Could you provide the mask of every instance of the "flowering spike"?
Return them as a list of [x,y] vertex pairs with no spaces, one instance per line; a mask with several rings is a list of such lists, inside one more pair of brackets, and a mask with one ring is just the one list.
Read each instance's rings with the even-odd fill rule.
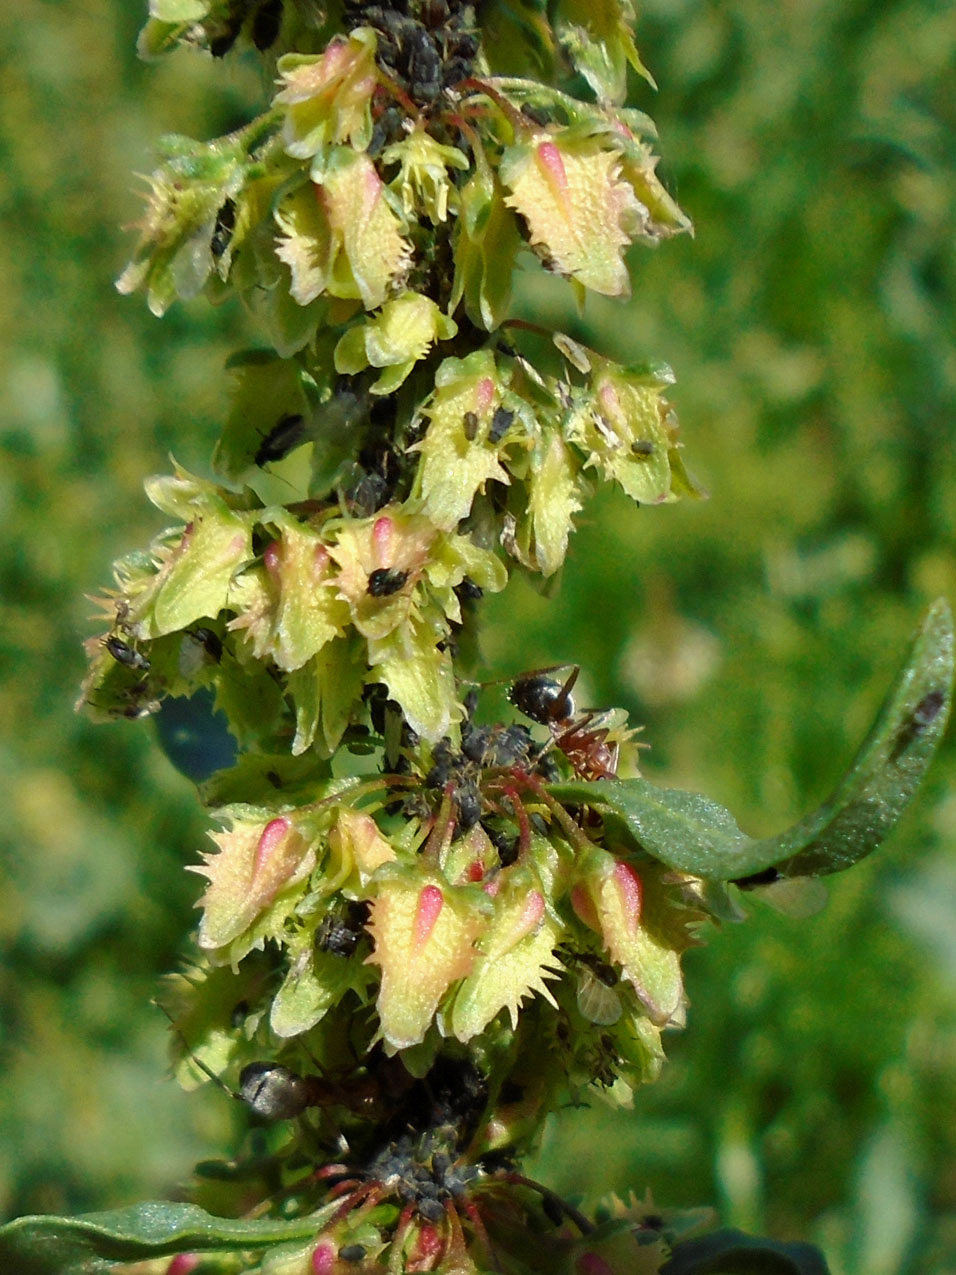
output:
[[[526,673],[509,696],[531,723],[496,718],[494,692],[480,686],[475,626],[483,595],[503,590],[514,573],[557,577],[577,518],[597,481],[616,484],[637,503],[656,506],[702,494],[685,468],[666,365],[623,366],[572,338],[512,317],[511,284],[522,245],[569,283],[570,296],[628,294],[627,248],[692,229],[657,177],[653,122],[624,102],[629,68],[649,79],[633,41],[631,0],[413,0],[400,4],[263,0],[153,0],[140,48],[152,57],[180,42],[222,57],[245,45],[266,54],[279,79],[264,114],[217,141],[166,138],[122,293],[141,288],[156,315],[180,298],[241,296],[270,345],[230,359],[232,403],[213,463],[223,485],[183,472],[148,480],[147,495],[175,524],[117,565],[115,587],[101,599],[106,631],[89,640],[84,700],[99,718],[151,716],[170,698],[192,696],[225,718],[238,752],[234,766],[202,781],[201,796],[223,825],[196,871],[205,878],[195,969],[173,981],[182,1073],[220,1077],[254,1108],[290,1118],[287,1133],[258,1140],[255,1164],[233,1164],[214,1183],[230,1222],[149,1218],[146,1252],[123,1230],[123,1254],[188,1270],[198,1234],[211,1268],[285,1275],[462,1275],[495,1269],[522,1275],[653,1275],[672,1261],[672,1233],[644,1225],[649,1209],[616,1207],[597,1230],[516,1172],[550,1111],[599,1089],[620,1105],[661,1068],[663,1028],[683,1021],[680,957],[707,916],[734,916],[726,890],[764,876],[767,864],[707,879],[715,858],[753,846],[712,802],[638,781],[626,714],[577,706],[577,667]],[[859,774],[886,824],[900,812],[941,734],[952,697],[952,620],[940,606],[842,797],[801,840],[773,862],[831,870],[840,819],[861,804]]]

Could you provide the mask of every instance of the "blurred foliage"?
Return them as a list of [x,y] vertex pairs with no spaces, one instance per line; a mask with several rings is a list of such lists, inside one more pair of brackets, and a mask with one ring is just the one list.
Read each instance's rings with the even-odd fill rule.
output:
[[[646,727],[648,777],[709,792],[755,834],[773,833],[826,794],[876,707],[922,606],[940,592],[956,600],[956,108],[952,12],[930,3],[820,0],[774,5],[652,0],[642,6],[638,44],[661,89],[634,88],[660,125],[666,181],[696,222],[697,237],[634,253],[634,299],[567,312],[558,282],[529,267],[521,309],[621,358],[662,357],[674,366],[688,464],[713,494],[709,503],[637,511],[610,493],[591,506],[553,600],[519,583],[486,605],[489,677],[567,659],[581,662],[594,704],[624,703]],[[0,875],[0,1209],[5,1213],[95,1208],[170,1191],[195,1160],[227,1139],[232,1106],[214,1091],[186,1097],[164,1078],[165,1025],[148,1000],[181,948],[199,886],[183,872],[205,837],[189,784],[172,770],[142,723],[94,727],[72,714],[90,593],[107,578],[110,561],[159,529],[140,482],[175,458],[203,473],[224,406],[224,357],[250,336],[239,310],[176,306],[161,324],[111,288],[133,244],[118,228],[140,215],[133,173],[151,170],[156,136],[172,130],[209,137],[241,124],[260,99],[252,69],[180,54],[155,67],[133,58],[140,6],[115,0],[89,7],[25,0],[0,11],[2,157],[0,495],[8,546],[1,563],[3,869]],[[725,1224],[822,1243],[837,1275],[923,1275],[956,1268],[956,791],[950,742],[905,824],[880,854],[833,884],[826,912],[788,920],[755,904],[748,924],[721,931],[688,960],[689,1030],[671,1042],[663,1081],[641,1093],[632,1121],[570,1111],[552,1131],[537,1172],[560,1190],[587,1197],[648,1184],[666,1205],[717,1204]]]

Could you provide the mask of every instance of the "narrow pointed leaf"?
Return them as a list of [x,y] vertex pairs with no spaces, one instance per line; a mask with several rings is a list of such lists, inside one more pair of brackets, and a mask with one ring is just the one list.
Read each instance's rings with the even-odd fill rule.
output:
[[106,1269],[104,1263],[125,1262],[170,1256],[183,1252],[227,1252],[242,1249],[257,1249],[315,1236],[324,1219],[315,1215],[290,1221],[272,1219],[242,1220],[218,1218],[193,1205],[151,1201],[127,1208],[64,1218],[51,1215],[21,1217],[0,1229],[0,1269],[22,1275],[96,1275]]
[[729,1229],[686,1241],[675,1246],[672,1257],[661,1268],[661,1275],[728,1275],[733,1272],[743,1275],[829,1275],[829,1269],[821,1253],[811,1245],[800,1243],[780,1243],[747,1235],[739,1231]]
[[552,795],[563,801],[589,803],[619,820],[623,830],[647,853],[672,868],[706,878],[737,881],[775,870],[775,877],[819,876],[841,871],[865,857],[886,838],[913,797],[946,727],[953,691],[954,661],[953,616],[942,598],[928,609],[903,667],[854,762],[830,799],[787,831],[768,839],[752,839],[741,831],[729,811],[700,794],[660,788],[642,779],[575,782],[551,786]]

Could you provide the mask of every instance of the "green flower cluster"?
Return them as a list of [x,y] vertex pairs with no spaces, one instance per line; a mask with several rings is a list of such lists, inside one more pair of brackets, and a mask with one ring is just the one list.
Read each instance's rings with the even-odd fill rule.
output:
[[[264,6],[159,0],[141,41],[149,52],[186,40],[220,55],[236,40],[305,43],[277,59],[278,90],[267,114],[219,142],[166,139],[134,259],[119,281],[121,292],[142,288],[157,315],[176,298],[237,292],[263,321],[275,353],[254,350],[232,359],[233,404],[214,459],[223,487],[182,473],[147,484],[151,500],[182,523],[117,568],[117,590],[103,599],[111,631],[87,643],[91,666],[83,698],[99,717],[149,715],[167,698],[211,689],[245,755],[236,773],[206,786],[228,829],[206,863],[200,946],[213,969],[267,947],[282,978],[254,1013],[280,1043],[309,1032],[350,995],[376,1008],[365,1044],[435,1054],[442,1039],[513,1038],[521,1004],[534,996],[576,1023],[557,1052],[569,1058],[561,1085],[636,1083],[660,1061],[659,1031],[682,1007],[678,957],[694,917],[677,887],[667,893],[658,864],[637,870],[545,795],[542,779],[613,774],[628,733],[618,715],[593,723],[567,700],[550,758],[525,727],[477,727],[463,684],[458,639],[482,593],[504,589],[510,567],[552,576],[561,566],[591,471],[646,504],[696,493],[680,459],[676,421],[662,393],[673,378],[666,367],[624,368],[556,333],[555,369],[540,372],[520,349],[524,326],[508,323],[512,275],[523,247],[579,288],[621,296],[630,283],[622,252],[636,238],[653,242],[689,226],[655,177],[648,119],[622,106],[628,64],[643,73],[629,33],[627,5],[561,4],[537,11],[528,67],[499,36],[516,12],[504,4],[343,5],[318,21],[309,5],[281,6],[281,21],[265,26]],[[347,914],[364,918],[351,953],[323,950],[319,931]],[[281,461],[299,497],[280,505],[261,497],[263,470]],[[583,92],[575,98],[540,76],[546,63],[552,80],[577,75]],[[203,1032],[191,1032],[191,1044],[205,1060]]]
[[705,920],[740,917],[727,883],[751,887],[838,870],[870,850],[911,796],[944,724],[953,646],[949,612],[933,611],[880,731],[835,801],[781,839],[752,841],[716,803],[643,783],[624,714],[578,711],[572,696],[577,670],[541,670],[516,678],[508,698],[533,725],[497,718],[475,676],[473,627],[480,596],[505,589],[512,570],[554,576],[594,479],[615,482],[639,504],[700,494],[682,464],[666,366],[624,367],[556,332],[542,360],[539,328],[510,319],[511,282],[522,251],[584,291],[622,297],[630,286],[624,251],[690,228],[655,176],[651,121],[623,103],[628,67],[646,76],[632,41],[628,0],[406,0],[401,4],[258,0],[154,0],[140,48],[149,55],[186,42],[220,56],[247,42],[276,59],[277,90],[268,111],[231,136],[209,143],[167,138],[123,291],[144,290],[156,315],[178,298],[239,296],[263,324],[270,346],[231,359],[232,403],[208,481],[180,471],[147,483],[149,498],[177,523],[116,568],[116,587],[102,598],[108,631],[90,640],[83,703],[99,718],[151,716],[169,699],[204,694],[224,716],[241,755],[199,791],[221,829],[198,871],[206,880],[195,965],[166,981],[182,1083],[225,1078],[259,1118],[278,1123],[251,1159],[224,1166],[195,1192],[213,1212],[312,1224],[259,1256],[225,1257],[214,1269],[280,1275],[341,1275],[345,1271],[658,1272],[676,1237],[646,1206],[617,1206],[602,1233],[519,1176],[518,1164],[557,1105],[597,1091],[620,1105],[661,1066],[661,1031],[684,1019],[680,958]]

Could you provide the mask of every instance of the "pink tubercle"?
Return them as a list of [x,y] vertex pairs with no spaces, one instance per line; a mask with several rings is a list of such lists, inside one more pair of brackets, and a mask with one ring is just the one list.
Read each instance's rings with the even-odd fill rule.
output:
[[546,176],[557,191],[563,194],[567,193],[567,176],[561,155],[557,146],[551,142],[541,142],[537,148],[537,159]]
[[612,415],[620,411],[619,397],[615,387],[606,383],[600,387],[597,397],[602,406]]
[[320,544],[315,547],[313,563],[315,576],[317,580],[321,580],[327,572],[330,560],[330,556],[325,546]]
[[428,941],[444,905],[444,899],[441,889],[435,885],[428,885],[423,888],[419,896],[418,906],[415,922],[415,932],[414,937],[416,945],[423,945]]
[[166,1271],[166,1275],[188,1275],[200,1265],[202,1259],[201,1255],[193,1253],[185,1253],[175,1256]]
[[590,1252],[580,1255],[575,1264],[577,1275],[614,1275],[614,1270],[607,1262],[596,1253]]
[[365,188],[363,194],[363,213],[368,216],[375,208],[382,195],[383,183],[373,164],[369,160],[364,179]]
[[483,414],[487,412],[493,403],[495,392],[495,384],[492,378],[488,377],[483,377],[478,382],[476,388],[476,408],[479,414]]
[[639,876],[630,866],[622,862],[618,862],[613,871],[613,876],[620,895],[624,915],[632,931],[637,928],[640,918],[642,906],[642,885]]
[[341,41],[333,41],[327,47],[322,57],[322,63],[323,77],[336,74],[346,60],[354,57],[346,43]]
[[596,932],[600,932],[600,924],[596,908],[590,892],[584,885],[574,885],[570,893],[570,900],[575,913],[582,922]]
[[268,822],[261,835],[257,846],[253,871],[253,878],[257,877],[287,835],[291,827],[291,822],[286,818],[281,817]]
[[437,1227],[430,1223],[422,1223],[418,1233],[414,1256],[414,1262],[419,1263],[438,1256],[443,1251],[444,1243],[442,1236]]
[[313,1275],[331,1275],[335,1268],[336,1262],[336,1249],[332,1244],[322,1241],[313,1252],[311,1262]]
[[499,892],[501,883],[499,878],[491,878],[483,883],[482,889],[488,896],[492,898],[496,897]]
[[536,890],[529,890],[522,914],[516,929],[515,942],[526,936],[536,929],[544,915],[545,909],[545,901],[541,892]]
[[377,519],[374,525],[372,533],[372,540],[376,558],[379,565],[388,565],[394,532],[394,523],[390,517],[385,516]]
[[282,552],[282,545],[280,541],[274,540],[268,545],[263,554],[263,562],[268,572],[275,578],[278,574],[281,566]]

